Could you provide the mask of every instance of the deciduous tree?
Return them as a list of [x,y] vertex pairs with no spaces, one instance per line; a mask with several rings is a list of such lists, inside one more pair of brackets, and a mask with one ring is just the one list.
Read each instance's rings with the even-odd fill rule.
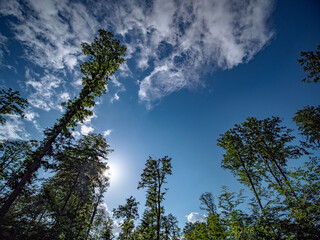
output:
[[124,60],[123,58],[126,48],[120,44],[119,40],[114,39],[113,34],[104,30],[99,30],[99,36],[96,36],[92,44],[82,43],[82,50],[84,55],[88,56],[88,60],[80,65],[81,73],[83,74],[82,81],[83,88],[78,96],[64,104],[66,111],[53,127],[46,130],[44,139],[41,143],[39,148],[32,154],[32,163],[28,165],[27,169],[20,181],[0,209],[0,223],[17,197],[21,192],[27,181],[29,181],[32,175],[41,165],[41,161],[44,156],[49,154],[58,136],[62,134],[69,134],[69,128],[75,128],[78,122],[82,122],[89,116],[93,114],[90,109],[95,106],[95,98],[100,96],[106,92],[106,86],[110,78],[119,67]]
[[162,205],[167,188],[164,188],[164,186],[167,182],[167,176],[172,174],[171,158],[166,156],[156,160],[151,157],[146,161],[145,167],[141,175],[141,179],[138,185],[138,189],[142,188],[146,188],[146,207],[148,208],[146,214],[144,214],[144,224],[147,224],[149,229],[155,228],[155,239],[160,240],[161,226],[161,221],[163,217],[164,212],[164,208]]

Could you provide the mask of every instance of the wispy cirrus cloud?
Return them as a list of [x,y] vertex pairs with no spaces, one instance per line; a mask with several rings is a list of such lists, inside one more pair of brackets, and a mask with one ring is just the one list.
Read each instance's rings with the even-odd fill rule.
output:
[[22,121],[20,116],[16,115],[7,115],[6,119],[7,119],[5,123],[4,124],[0,124],[0,141],[6,140],[9,139],[27,139],[29,136],[24,127],[23,121]]
[[75,80],[80,78],[77,67],[83,56],[81,52],[80,43],[86,41],[90,41],[97,32],[98,24],[96,19],[92,17],[84,4],[71,1],[46,0],[40,1],[35,0],[25,1],[1,1],[0,15],[5,16],[11,16],[15,17],[15,21],[10,21],[10,26],[15,39],[23,45],[24,57],[29,63],[33,63],[36,66],[33,68],[29,66],[26,71],[26,79],[25,83],[29,92],[28,100],[33,107],[42,109],[48,111],[52,109],[61,110],[60,103],[71,95],[66,88],[66,84],[69,84],[70,78]]
[[4,35],[0,33],[0,63],[3,57],[5,49],[7,51],[8,51],[6,47],[6,44],[8,40],[7,37],[4,36]]
[[[71,1],[67,0],[19,1],[2,1],[0,14],[7,16],[13,16],[18,20],[10,23],[16,39],[24,45],[25,58],[40,67],[48,69],[45,74],[41,73],[40,79],[51,78],[58,86],[50,88],[52,92],[61,94],[62,87],[67,81],[63,79],[58,83],[56,78],[59,74],[65,76],[71,72],[73,77],[73,82],[78,82],[80,76],[76,68],[82,57],[80,47],[80,42],[91,41],[98,28],[112,29],[115,33],[121,35],[128,49],[127,58],[134,63],[129,66],[125,64],[120,70],[119,78],[129,76],[133,73],[143,77],[138,80],[138,95],[140,100],[150,107],[156,102],[167,95],[184,88],[191,88],[195,86],[206,86],[201,79],[203,73],[219,68],[224,69],[230,69],[240,64],[250,61],[268,42],[273,37],[273,32],[268,25],[269,18],[273,9],[273,0],[260,1],[250,0],[246,1],[226,0],[170,0],[164,1],[158,0],[143,2],[136,0],[116,1]],[[54,105],[45,104],[48,100],[47,96],[36,95],[37,101],[33,99],[32,104],[43,109],[52,109]],[[112,101],[119,99],[119,91],[124,91],[123,85],[114,85],[120,89],[114,93]],[[35,88],[36,93],[41,90]]]
[[129,54],[136,57],[136,66],[142,70],[152,67],[152,72],[139,82],[139,98],[150,107],[153,102],[167,95],[186,87],[189,88],[196,85],[202,85],[201,73],[209,71],[208,68],[216,68],[229,69],[251,60],[255,54],[263,48],[273,35],[273,31],[268,28],[268,20],[273,8],[273,1],[235,1],[231,0],[173,1],[158,1],[151,2],[149,6],[141,4],[137,1],[124,2],[114,12],[113,21],[116,31],[129,38],[128,44]]

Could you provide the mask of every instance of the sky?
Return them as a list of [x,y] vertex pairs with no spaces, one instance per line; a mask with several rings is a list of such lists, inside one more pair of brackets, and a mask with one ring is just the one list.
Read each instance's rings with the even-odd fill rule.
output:
[[0,139],[42,139],[44,129],[51,126],[62,114],[61,102],[77,96],[81,88],[81,76],[78,65],[85,60],[80,47],[80,42],[91,42],[100,27],[112,32],[127,48],[126,61],[108,84],[108,93],[97,100],[93,116],[80,125],[73,134],[76,138],[91,132],[104,134],[114,151],[109,157],[111,172],[110,187],[105,196],[105,205],[110,211],[132,195],[139,201],[141,215],[145,201],[145,191],[137,190],[138,182],[148,156],[159,158],[166,156],[172,157],[173,175],[168,177],[168,190],[164,204],[167,214],[172,213],[178,218],[181,226],[186,222],[203,218],[204,213],[199,208],[199,196],[205,192],[212,192],[216,199],[221,192],[221,186],[226,185],[233,191],[238,191],[240,186],[231,174],[220,167],[223,150],[216,145],[219,135],[251,116],[261,119],[278,115],[283,121],[283,125],[296,129],[291,119],[296,111],[306,105],[320,104],[319,86],[300,82],[305,75],[297,60],[301,51],[314,50],[320,43],[320,2],[316,0],[301,1],[297,0],[272,1],[268,0],[255,1],[217,0],[158,0],[150,1],[126,0],[122,1],[34,0],[22,1],[12,0],[0,1],[0,88],[19,90],[22,97],[28,99],[30,106],[26,111],[26,120],[12,115],[5,125],[0,125]]

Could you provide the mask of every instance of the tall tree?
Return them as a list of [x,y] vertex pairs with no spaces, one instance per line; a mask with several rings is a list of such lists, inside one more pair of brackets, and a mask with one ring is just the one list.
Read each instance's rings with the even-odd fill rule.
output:
[[[31,196],[24,198],[19,197],[5,218],[5,222],[2,230],[8,232],[12,239],[23,239],[27,238],[40,239],[44,238],[63,239],[89,239],[93,236],[96,236],[96,229],[102,228],[102,218],[100,208],[103,199],[103,195],[109,185],[108,178],[104,176],[108,168],[105,162],[110,151],[109,146],[101,134],[90,134],[80,139],[58,149],[52,155],[54,166],[50,169],[53,175],[45,181],[39,192]],[[19,235],[12,230],[19,228]]]
[[166,239],[176,240],[180,239],[180,229],[178,226],[178,222],[177,218],[170,213],[166,216],[163,216],[162,222],[162,226],[163,232],[161,237],[163,238],[161,239],[168,240]]
[[274,180],[276,189],[280,191],[281,194],[284,194],[288,201],[292,201],[292,198],[298,201],[295,191],[291,186],[289,177],[286,168],[288,159],[296,159],[302,155],[302,149],[297,146],[290,145],[294,138],[291,134],[292,130],[285,127],[281,126],[281,120],[277,117],[267,118],[262,120],[258,120],[255,118],[251,117],[241,124],[241,132],[245,139],[247,146],[253,150],[257,160],[260,164],[259,165],[261,175],[264,176],[266,181],[270,181],[266,174],[269,173]]
[[87,43],[82,43],[82,50],[84,54],[89,56],[87,61],[80,65],[81,73],[83,74],[82,81],[83,87],[78,97],[68,101],[65,105],[66,111],[53,127],[46,130],[45,133],[45,137],[40,146],[32,155],[33,162],[28,166],[27,170],[16,187],[4,203],[0,210],[0,223],[14,201],[21,192],[27,181],[29,181],[33,173],[36,172],[41,165],[41,161],[44,156],[50,153],[54,143],[60,134],[69,134],[69,127],[74,128],[78,122],[82,122],[89,116],[93,114],[90,109],[95,106],[95,98],[100,96],[106,92],[106,86],[111,75],[113,75],[120,65],[125,60],[123,58],[126,48],[120,44],[119,40],[114,39],[113,34],[101,29],[91,45]]
[[300,59],[298,59],[298,61],[301,65],[302,66],[304,71],[309,73],[308,74],[307,77],[303,79],[304,82],[311,83],[313,82],[316,83],[320,81],[320,44],[317,48],[317,51],[311,51],[301,52],[300,54],[302,58]]
[[[164,211],[162,204],[164,197],[165,193],[167,192],[167,188],[164,188],[164,184],[166,184],[167,176],[172,174],[172,170],[171,159],[166,156],[157,160],[150,157],[146,162],[145,167],[141,175],[141,179],[138,185],[138,189],[143,188],[147,189],[146,195],[147,201],[146,200],[147,214],[146,215],[150,221],[150,217],[154,219],[156,236],[155,239],[160,240],[161,226],[161,221],[163,217]],[[148,223],[149,226],[153,225],[153,221],[152,221]]]
[[[320,148],[320,106],[315,107],[311,106],[307,106],[300,110],[296,113],[293,119],[296,123],[302,135],[303,135],[307,138],[307,142],[304,142],[306,146],[310,146],[316,148]],[[314,51],[301,52],[302,58],[298,60],[303,67],[304,71],[309,73],[307,77],[302,80],[310,84],[311,82],[318,83],[320,80],[320,44],[317,48],[318,51],[312,52]]]
[[[9,195],[21,178],[31,160],[30,157],[33,151],[37,146],[38,142],[33,140],[29,141],[17,140],[13,141],[8,140],[0,142],[0,193],[1,191],[0,201],[1,203],[5,201],[8,195]],[[24,192],[28,191],[26,188]]]
[[247,186],[252,190],[254,195],[256,199],[262,214],[265,214],[265,210],[262,204],[260,193],[261,183],[260,184],[261,178],[259,173],[257,170],[257,165],[258,163],[254,154],[251,150],[245,143],[244,136],[241,135],[241,126],[237,125],[236,124],[235,128],[229,130],[221,136],[218,140],[218,146],[224,148],[226,152],[223,156],[223,161],[222,159],[221,165],[223,168],[231,170],[234,175],[237,176],[238,180],[243,184]]
[[104,240],[110,240],[114,239],[114,235],[112,229],[113,231],[113,222],[111,218],[110,217],[106,217],[108,218],[104,221],[104,224],[102,229],[101,238]]
[[307,140],[304,144],[304,145],[309,146],[316,148],[320,148],[320,105],[316,107],[312,106],[307,106],[305,107],[301,110],[297,111],[293,119],[296,123],[301,133],[306,139]]
[[128,239],[132,239],[132,234],[134,227],[134,220],[135,220],[139,217],[138,210],[138,204],[139,204],[133,196],[131,196],[127,199],[126,200],[126,204],[124,205],[119,205],[118,208],[117,208],[113,210],[113,214],[116,219],[118,219],[122,218],[124,220],[121,224],[121,231],[119,235],[119,239],[122,240]]
[[28,101],[25,99],[20,97],[20,95],[18,91],[14,91],[10,88],[7,90],[1,89],[0,92],[0,123],[2,123],[2,124],[6,122],[6,119],[1,115],[15,114],[17,114],[24,118],[23,111],[24,109],[28,107]]
[[200,209],[203,210],[207,211],[208,213],[215,214],[216,212],[216,207],[214,203],[214,198],[212,194],[213,193],[206,192],[202,194],[201,193],[200,200]]

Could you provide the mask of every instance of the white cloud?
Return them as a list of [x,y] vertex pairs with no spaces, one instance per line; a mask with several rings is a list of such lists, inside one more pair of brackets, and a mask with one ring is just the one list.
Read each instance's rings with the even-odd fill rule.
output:
[[3,124],[0,124],[0,141],[2,141],[8,139],[25,139],[29,136],[26,131],[24,127],[23,123],[20,116],[16,115],[6,115],[6,117],[7,121]]
[[190,87],[201,84],[201,73],[214,66],[224,69],[229,69],[248,61],[265,46],[274,33],[267,26],[268,19],[273,9],[273,1],[240,1],[226,0],[178,1],[170,0],[166,1],[156,0],[147,7],[136,1],[131,1],[120,4],[112,17],[116,31],[125,36],[131,36],[131,40],[127,44],[129,51],[129,56],[135,56],[137,65],[142,71],[152,66],[152,72],[140,82],[139,98],[149,106],[158,99],[186,87]]
[[[54,109],[62,111],[58,95],[64,98],[63,94],[68,94],[65,89],[60,89],[66,85],[66,72],[71,72],[70,76],[79,79],[79,75],[74,72],[79,60],[83,60],[84,58],[81,52],[80,42],[89,42],[97,32],[98,26],[97,20],[91,16],[90,11],[82,4],[67,0],[47,0],[39,1],[35,0],[25,1],[1,1],[0,14],[4,16],[13,16],[17,19],[9,23],[15,37],[24,47],[24,56],[29,62],[41,67],[36,77],[35,70],[29,67],[26,71],[26,76],[30,75],[26,83],[30,93],[29,101],[32,106],[48,111]],[[46,70],[42,73],[41,68]]]
[[6,49],[6,44],[8,40],[5,36],[0,33],[0,63],[1,63],[4,53],[4,51],[8,51],[7,47]]
[[103,209],[107,214],[107,216],[113,217],[112,216],[112,211],[110,211],[106,203],[104,202],[100,204],[99,203],[99,207]]
[[73,131],[72,134],[72,136],[76,138],[76,139],[79,138],[81,134],[79,134],[81,133],[77,131]]
[[34,119],[39,117],[39,114],[35,112],[33,112],[29,107],[29,109],[25,111],[24,115],[24,119],[25,119],[30,122],[32,122],[35,128],[40,132],[42,132],[43,131],[40,126],[36,119]]
[[[273,32],[268,26],[268,21],[273,9],[273,0],[258,1],[252,0],[245,1],[229,0],[201,0],[197,1],[187,0],[155,0],[146,5],[139,0],[111,1],[92,1],[87,5],[79,1],[59,0],[50,0],[40,1],[34,0],[22,2],[13,0],[1,2],[0,14],[7,16],[15,16],[17,21],[11,22],[11,26],[14,31],[15,38],[24,45],[25,59],[43,68],[49,69],[32,80],[27,81],[27,85],[33,87],[31,99],[31,104],[44,110],[59,109],[57,101],[53,98],[66,90],[60,90],[66,83],[64,76],[74,76],[72,80],[74,85],[80,85],[80,76],[76,67],[79,61],[83,60],[79,44],[84,41],[90,42],[100,27],[113,29],[116,34],[120,34],[126,42],[128,59],[134,58],[133,64],[124,64],[120,69],[119,77],[131,76],[133,70],[139,76],[143,76],[139,83],[139,99],[150,107],[158,100],[180,89],[203,85],[202,74],[217,68],[230,69],[240,64],[250,61],[268,42],[273,37]],[[113,97],[112,101],[117,99],[119,91],[126,90],[117,78],[113,83],[118,89]]]
[[195,212],[191,212],[188,216],[187,214],[186,216],[189,222],[193,223],[198,222],[204,222],[205,220],[205,216],[200,214],[200,213]]
[[28,121],[32,121],[37,117],[39,117],[39,114],[30,110],[27,110],[24,114],[26,120]]
[[121,98],[118,96],[118,93],[115,93],[113,97],[110,99],[111,103],[115,102],[113,101],[117,101]]
[[26,77],[27,81],[25,83],[28,88],[30,88],[30,94],[28,100],[31,106],[47,111],[54,109],[61,110],[60,103],[68,98],[68,93],[61,93],[59,94],[55,91],[63,85],[63,80],[58,76],[45,71],[44,76],[41,77],[36,73],[28,69],[26,71]]
[[[119,236],[120,231],[121,233],[121,228],[120,226],[123,221],[118,222],[114,220],[113,223],[112,230],[113,228],[113,233],[117,236]],[[112,211],[110,211],[106,203],[101,203],[99,206],[99,208],[102,208],[107,214],[107,216],[112,217],[113,215]]]
[[[93,111],[93,115],[91,116],[87,116],[84,121],[84,123],[89,124],[87,123],[91,123],[91,120],[98,117],[97,116]],[[92,108],[91,110],[93,110]]]
[[82,135],[87,135],[95,129],[91,127],[90,126],[82,125],[81,125],[81,130],[80,130]]
[[110,135],[112,131],[113,130],[109,129],[105,131],[104,130],[103,136],[106,137]]

